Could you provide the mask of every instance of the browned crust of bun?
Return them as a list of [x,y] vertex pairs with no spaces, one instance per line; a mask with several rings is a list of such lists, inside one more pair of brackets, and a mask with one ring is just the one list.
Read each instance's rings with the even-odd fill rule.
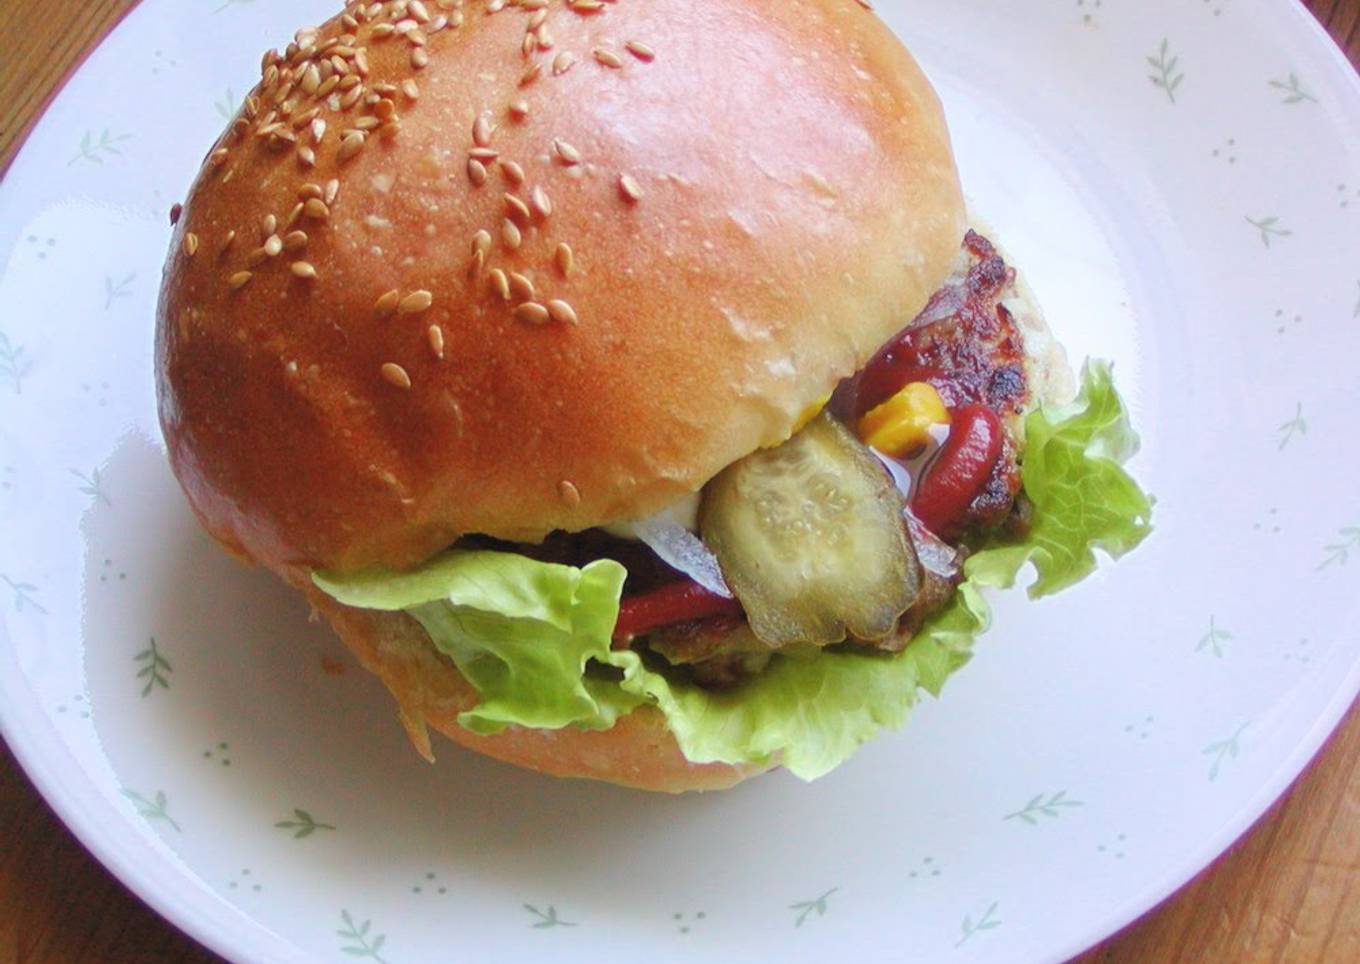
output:
[[[940,105],[918,66],[878,18],[853,0],[627,0],[598,7],[547,7],[552,48],[520,53],[532,12],[509,6],[492,16],[469,4],[460,27],[420,25],[421,54],[410,37],[372,38],[373,23],[329,22],[281,62],[207,160],[180,217],[159,303],[157,367],[161,417],[174,469],[205,526],[234,552],[280,570],[293,564],[341,569],[413,565],[468,531],[521,540],[651,514],[749,451],[786,436],[800,413],[856,369],[919,308],[948,272],[964,229],[962,201]],[[346,32],[358,35],[330,52],[358,72],[355,50],[363,48],[362,93],[349,109],[335,110],[307,94],[307,43],[322,46]],[[567,302],[578,322],[527,323],[494,292],[493,268],[530,277],[536,303]],[[385,292],[430,292],[431,306],[381,317],[375,306]],[[468,166],[476,117],[485,118],[485,184],[474,186]],[[301,229],[306,245],[269,256],[261,220],[272,214],[279,239]],[[385,90],[400,125],[344,135],[388,110],[363,98]],[[321,204],[289,221],[310,183],[322,191]],[[501,233],[509,213],[523,242],[512,251]],[[307,115],[316,106],[328,127],[317,145]],[[481,266],[473,263],[477,231],[492,235]],[[561,243],[574,252],[569,277],[554,264]],[[546,193],[552,213],[532,210],[535,187]],[[443,359],[430,346],[431,325],[442,333]],[[410,80],[419,88],[414,102],[399,87]],[[532,207],[525,218],[505,193]],[[614,738],[581,736],[582,748]],[[453,15],[427,0],[429,15]]]
[[[456,716],[477,704],[477,695],[449,659],[436,650],[421,625],[405,614],[347,608],[312,587],[307,593],[364,667],[379,676],[398,702],[400,717],[418,751],[432,761],[433,753],[426,728],[431,726],[462,746],[497,759],[554,776],[595,779],[644,790],[671,792],[725,789],[769,767],[692,763],[685,758],[658,709],[643,707],[622,718],[608,731],[590,731],[569,727],[558,730],[534,730],[513,726],[497,735],[481,736],[460,726]],[[305,590],[302,573],[295,575],[294,583]]]

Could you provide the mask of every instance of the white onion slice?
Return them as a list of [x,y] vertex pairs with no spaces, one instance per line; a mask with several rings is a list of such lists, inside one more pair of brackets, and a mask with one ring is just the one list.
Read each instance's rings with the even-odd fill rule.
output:
[[665,563],[684,573],[707,590],[727,598],[732,598],[732,593],[723,579],[717,559],[698,537],[665,511],[655,516],[633,523],[631,527],[637,538],[647,544]]
[[930,572],[951,581],[958,573],[960,566],[958,552],[936,536],[907,508],[904,513],[915,550],[921,565]]

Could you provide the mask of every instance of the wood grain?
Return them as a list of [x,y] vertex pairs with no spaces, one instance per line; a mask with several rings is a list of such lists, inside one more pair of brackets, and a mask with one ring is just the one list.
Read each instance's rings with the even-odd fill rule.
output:
[[[1174,897],[1120,934],[1080,958],[1080,964],[1190,964],[1194,962],[1360,962],[1360,706],[1356,706],[1315,763],[1245,838]],[[0,742],[0,962],[6,964],[144,964],[148,962],[195,964],[219,960],[149,911],[89,855],[52,814]],[[23,138],[68,73],[136,0],[3,0],[0,9],[0,172],[4,172]],[[1360,0],[1311,0],[1307,4],[1355,63],[1360,63]]]

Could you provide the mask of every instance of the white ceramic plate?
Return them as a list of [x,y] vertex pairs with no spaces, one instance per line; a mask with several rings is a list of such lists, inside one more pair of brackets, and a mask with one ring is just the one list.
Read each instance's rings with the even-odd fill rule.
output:
[[230,958],[255,961],[646,960],[1056,960],[1097,941],[1172,891],[1246,828],[1299,771],[1355,696],[1360,675],[1360,457],[1354,445],[1360,413],[1360,83],[1300,4],[1271,0],[884,3],[880,12],[915,49],[946,99],[966,186],[1029,278],[1074,356],[1111,356],[1146,440],[1134,471],[1159,498],[1156,535],[1121,564],[1050,602],[1005,595],[972,664],[900,734],[887,736],[813,786],[776,774],[722,795],[663,798],[531,775],[443,747],[433,769],[410,752],[387,697],[269,574],[238,569],[197,530],[165,465],[153,414],[151,319],[168,231],[166,213],[256,72],[259,52],[333,9],[331,0],[146,0],[86,63],[45,116],[0,189],[0,717],[6,737],[47,798],[95,854],[172,921]]

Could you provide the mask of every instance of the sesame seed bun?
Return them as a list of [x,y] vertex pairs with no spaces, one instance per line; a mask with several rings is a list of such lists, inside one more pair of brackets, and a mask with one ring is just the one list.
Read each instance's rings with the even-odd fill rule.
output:
[[653,514],[756,447],[787,437],[800,414],[866,361],[947,276],[964,229],[964,207],[939,102],[915,62],[874,13],[852,0],[648,0],[644,2],[410,2],[355,5],[263,64],[263,80],[206,159],[178,220],[159,305],[157,358],[161,417],[173,467],[203,524],[234,553],[274,568],[413,566],[467,532],[520,540]]

